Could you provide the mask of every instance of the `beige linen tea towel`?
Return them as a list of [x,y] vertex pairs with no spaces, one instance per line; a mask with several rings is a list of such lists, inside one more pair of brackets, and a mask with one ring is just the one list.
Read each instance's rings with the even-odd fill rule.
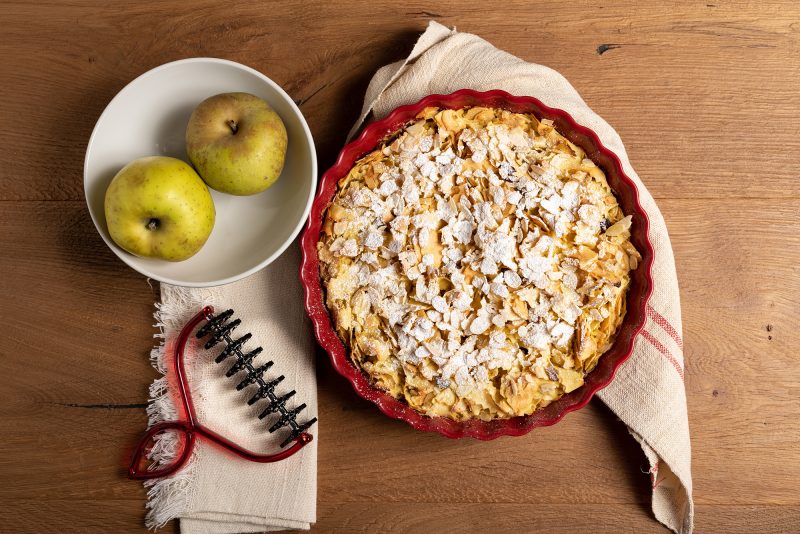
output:
[[565,78],[550,68],[524,61],[496,48],[477,36],[449,29],[432,21],[407,58],[381,68],[374,76],[368,88],[361,116],[351,132],[352,137],[371,112],[375,119],[381,118],[398,106],[413,103],[430,94],[447,94],[463,88],[478,90],[502,89],[512,94],[534,96],[549,106],[569,112],[577,122],[595,131],[605,146],[621,158],[625,173],[634,180],[639,190],[640,200],[650,219],[649,238],[655,249],[653,269],[654,291],[649,303],[647,324],[636,340],[633,355],[619,370],[613,383],[597,394],[627,426],[649,460],[652,485],[652,508],[656,518],[675,532],[687,534],[693,530],[693,514],[690,441],[685,390],[683,381],[684,367],[679,294],[672,250],[664,220],[655,202],[630,164],[620,137],[603,119],[591,110]]
[[[201,439],[196,441],[195,452],[186,467],[171,477],[146,482],[148,497],[146,524],[152,528],[161,526],[171,519],[179,518],[183,534],[226,534],[308,528],[316,519],[316,439],[290,458],[271,464],[252,463],[224,452]],[[161,300],[156,315],[165,343],[153,350],[152,361],[157,370],[166,375],[171,364],[170,344],[187,321],[205,305],[213,305],[218,313],[231,307],[243,323],[235,330],[239,336],[248,331],[254,335],[244,349],[265,348],[253,364],[274,360],[274,366],[265,374],[269,378],[286,375],[276,392],[282,394],[294,389],[297,393],[289,403],[290,408],[305,402],[308,406],[300,415],[301,420],[318,415],[313,339],[305,314],[299,277],[299,248],[295,242],[279,259],[262,271],[238,282],[221,287],[200,289],[161,285]],[[187,372],[198,417],[202,423],[245,448],[259,452],[276,452],[281,439],[267,431],[266,421],[256,418],[264,404],[247,405],[248,393],[235,390],[235,380],[223,376],[228,366],[214,364],[213,351],[204,351],[200,342],[193,342],[188,349]],[[165,375],[151,385],[150,424],[179,417]],[[157,443],[158,458],[167,459],[175,456],[176,440],[165,437]],[[309,431],[316,437],[318,428],[315,424]]]

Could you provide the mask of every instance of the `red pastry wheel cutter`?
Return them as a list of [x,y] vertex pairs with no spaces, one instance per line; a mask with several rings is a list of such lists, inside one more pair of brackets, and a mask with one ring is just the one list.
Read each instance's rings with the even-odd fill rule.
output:
[[[234,329],[241,324],[240,318],[229,322],[234,310],[228,310],[215,316],[213,307],[206,306],[186,324],[178,337],[174,353],[174,369],[186,420],[168,421],[153,425],[140,440],[134,452],[128,472],[131,479],[151,479],[170,475],[182,468],[191,455],[196,438],[203,438],[224,448],[247,460],[262,463],[271,463],[287,458],[312,441],[313,437],[306,431],[318,420],[314,418],[299,424],[295,418],[307,405],[302,404],[293,409],[287,408],[287,401],[297,393],[293,390],[281,396],[276,395],[276,388],[284,378],[283,374],[267,382],[263,374],[274,365],[271,360],[258,367],[253,367],[253,360],[263,350],[260,346],[245,354],[241,349],[252,336],[249,332],[235,340],[230,336]],[[280,446],[283,450],[274,454],[259,454],[243,448],[202,425],[197,419],[185,370],[184,359],[185,346],[192,332],[204,320],[208,322],[196,333],[198,338],[210,336],[204,346],[207,351],[222,341],[226,345],[214,362],[221,363],[231,356],[236,360],[226,373],[227,377],[242,376],[235,389],[240,390],[252,385],[257,386],[247,404],[252,405],[263,399],[269,402],[258,418],[276,417],[268,430],[272,433],[284,427],[288,427],[289,433]],[[147,465],[148,454],[156,436],[169,431],[178,432],[183,439],[181,451],[173,460],[165,465]]]

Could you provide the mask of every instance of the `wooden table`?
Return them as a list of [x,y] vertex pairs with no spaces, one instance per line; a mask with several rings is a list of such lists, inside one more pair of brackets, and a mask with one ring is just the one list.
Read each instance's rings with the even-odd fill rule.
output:
[[[317,141],[321,169],[330,165],[359,109],[368,79],[377,67],[405,56],[429,18],[480,35],[524,59],[546,64],[566,74],[592,107],[620,131],[633,163],[661,207],[671,233],[681,287],[698,532],[779,532],[800,530],[800,375],[798,371],[800,274],[800,4],[793,2],[733,3],[711,0],[683,4],[654,1],[625,4],[511,1],[494,10],[487,2],[332,2],[228,2],[158,0],[124,6],[115,2],[8,2],[0,7],[0,296],[3,331],[0,340],[0,530],[11,532],[143,532],[144,489],[122,475],[128,449],[144,427],[147,387],[155,375],[148,363],[157,286],[125,266],[107,249],[93,227],[83,200],[82,169],[85,146],[97,117],[113,95],[138,74],[165,62],[191,56],[219,56],[252,65],[278,82],[299,102]],[[664,531],[652,517],[646,460],[624,427],[598,400],[558,424],[523,437],[486,443],[421,434],[361,401],[321,355],[318,364],[320,405],[318,532],[489,532]]]

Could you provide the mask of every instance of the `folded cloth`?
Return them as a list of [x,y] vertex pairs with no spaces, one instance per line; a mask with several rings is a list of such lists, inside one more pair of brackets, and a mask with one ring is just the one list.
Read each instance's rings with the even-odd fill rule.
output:
[[478,90],[502,89],[512,94],[534,96],[550,107],[567,110],[577,122],[597,132],[603,144],[621,159],[625,173],[636,182],[641,203],[648,215],[650,223],[649,237],[655,249],[655,259],[652,270],[654,289],[647,311],[648,321],[636,341],[633,355],[619,370],[613,383],[597,394],[627,426],[649,461],[652,486],[652,508],[656,518],[676,533],[690,533],[693,528],[693,514],[690,442],[684,378],[684,366],[679,293],[672,249],[664,220],[654,200],[631,166],[621,139],[613,128],[588,107],[568,81],[561,75],[548,67],[526,62],[494,47],[479,37],[449,29],[432,21],[407,58],[381,68],[373,77],[367,91],[361,116],[351,132],[352,137],[369,115],[380,119],[398,106],[415,102],[430,94],[447,94],[463,88]]
[[[148,497],[146,524],[152,528],[161,526],[171,519],[179,518],[181,531],[187,534],[225,534],[309,528],[316,519],[316,439],[290,458],[271,464],[253,463],[224,452],[200,439],[187,466],[172,477],[146,482]],[[300,413],[300,420],[317,416],[317,393],[313,338],[303,307],[303,297],[298,277],[300,252],[296,242],[278,260],[262,271],[236,283],[214,288],[185,288],[162,284],[156,315],[164,342],[152,352],[153,365],[164,375],[170,372],[171,356],[169,346],[185,323],[205,305],[213,305],[218,312],[231,308],[242,321],[236,333],[252,332],[253,337],[244,348],[264,347],[254,364],[273,359],[275,365],[265,376],[285,375],[285,380],[278,386],[277,393],[297,391],[289,406],[306,403],[308,407]],[[198,419],[205,425],[242,446],[257,452],[277,451],[280,439],[268,432],[266,423],[256,417],[263,405],[247,406],[247,391],[235,391],[235,381],[224,376],[226,366],[214,364],[212,351],[204,351],[201,343],[193,342],[187,352],[187,372]],[[151,385],[150,424],[179,417],[166,375]],[[165,436],[157,449],[160,461],[174,457],[176,441]],[[309,430],[316,438],[317,424]]]

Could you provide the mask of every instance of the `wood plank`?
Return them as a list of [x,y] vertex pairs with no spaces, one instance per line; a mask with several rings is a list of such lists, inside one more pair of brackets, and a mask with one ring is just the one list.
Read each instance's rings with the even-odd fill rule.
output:
[[147,383],[156,376],[147,359],[152,343],[152,303],[157,294],[157,286],[151,288],[145,279],[122,265],[96,233],[83,202],[4,202],[0,217],[0,246],[5,252],[0,258],[0,300],[5,304],[2,313],[4,332],[0,355],[0,394],[4,400],[0,405],[0,419],[8,430],[0,442],[0,493],[6,497],[23,496],[47,500],[68,495],[118,497],[122,495],[144,495],[139,484],[128,483],[123,477],[124,458],[146,423],[143,404],[147,399]]
[[[657,198],[738,197],[800,197],[800,186],[795,171],[781,156],[800,151],[800,96],[795,89],[800,81],[797,58],[800,48],[795,13],[782,2],[760,2],[757,16],[743,4],[675,6],[669,18],[644,2],[633,8],[624,4],[564,10],[559,2],[530,4],[518,1],[506,3],[506,10],[531,23],[520,31],[499,12],[488,15],[480,4],[441,2],[433,12],[441,22],[478,33],[521,58],[550,65],[566,75],[592,106],[620,130],[633,162]],[[122,14],[118,7],[100,2],[79,2],[55,9],[42,4],[23,3],[0,12],[0,21],[7,37],[0,44],[8,75],[4,106],[0,107],[1,145],[13,147],[0,182],[0,199],[81,199],[83,153],[96,118],[114,94],[137,75],[164,62],[188,56],[226,57],[248,63],[270,75],[301,103],[319,147],[322,168],[331,163],[357,113],[369,76],[379,66],[404,56],[427,19],[425,8],[409,7],[398,21],[395,3],[381,2],[352,6],[342,18],[339,4],[321,3],[300,11],[287,1],[263,10],[260,2],[240,2],[219,13],[212,2],[199,2],[188,10],[173,2],[145,3]],[[324,30],[309,30],[310,13],[327,23]],[[42,46],[60,47],[66,54],[38,54]],[[764,71],[778,83],[764,83]],[[599,45],[614,45],[599,55]]]
[[[312,531],[337,533],[362,532],[379,532],[394,533],[417,532],[458,533],[466,531],[502,533],[541,532],[571,534],[577,532],[610,533],[669,532],[666,528],[654,523],[649,510],[642,507],[613,505],[575,505],[570,501],[545,507],[527,506],[504,503],[477,506],[471,503],[407,503],[379,506],[350,503],[320,508],[322,519]],[[697,534],[718,532],[735,533],[783,533],[795,531],[800,519],[800,508],[768,506],[701,506],[697,508]]]
[[[576,532],[612,533],[629,532],[669,532],[655,523],[646,508],[624,505],[577,505],[570,503],[538,507],[504,503],[478,506],[472,503],[431,503],[421,502],[372,504],[374,503],[322,503],[319,509],[320,520],[310,531],[340,534],[359,532],[381,532],[389,534],[411,532],[435,532],[445,534],[465,532],[465,524],[470,531],[506,533],[541,532],[572,534]],[[135,500],[109,500],[99,503],[95,500],[47,500],[14,499],[0,510],[0,520],[9,532],[47,532],[53,530],[53,521],[60,521],[58,532],[87,534],[141,532],[140,517],[131,510]],[[758,532],[766,534],[793,532],[800,519],[800,507],[774,506],[698,505],[696,533],[744,533]],[[179,532],[175,523],[158,532]]]
[[[800,436],[800,426],[785,423],[800,417],[798,374],[788,371],[795,367],[794,348],[800,344],[796,315],[800,304],[800,280],[797,276],[797,266],[800,261],[800,213],[796,208],[797,200],[666,200],[659,203],[670,230],[681,287],[688,396],[695,474],[696,502],[721,504],[772,503],[800,504],[800,498],[793,482],[800,474],[800,465],[780,460],[794,455]],[[732,473],[752,473],[755,467],[757,476],[732,476]]]

